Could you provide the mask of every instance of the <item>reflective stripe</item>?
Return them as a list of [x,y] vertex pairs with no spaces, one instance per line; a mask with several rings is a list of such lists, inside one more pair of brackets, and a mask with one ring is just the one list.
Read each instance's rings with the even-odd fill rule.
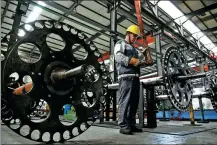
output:
[[121,74],[123,75],[119,75],[118,78],[119,79],[125,77],[133,77],[131,76],[135,77],[139,77],[139,74]]

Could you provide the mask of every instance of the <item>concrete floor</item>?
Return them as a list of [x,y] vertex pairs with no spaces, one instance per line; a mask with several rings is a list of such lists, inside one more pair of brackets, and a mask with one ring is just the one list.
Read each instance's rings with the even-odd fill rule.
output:
[[[102,127],[92,126],[85,132],[79,136],[68,141],[63,144],[217,144],[217,122],[211,122],[207,124],[203,124],[200,126],[188,126],[189,122],[185,121],[174,121],[164,122],[158,121],[158,127],[154,129],[144,129],[144,132],[140,133],[136,133],[133,135],[123,135],[119,133],[119,129],[115,128],[108,128]],[[36,142],[23,138],[12,131],[6,126],[2,124],[1,129],[1,144],[42,144],[37,142]],[[154,131],[155,133],[150,133]],[[157,134],[156,132],[161,132]],[[195,131],[196,133],[192,133]]]

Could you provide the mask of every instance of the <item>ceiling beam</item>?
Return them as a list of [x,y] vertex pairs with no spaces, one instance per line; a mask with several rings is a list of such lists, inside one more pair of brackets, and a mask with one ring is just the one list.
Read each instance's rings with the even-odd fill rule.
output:
[[205,30],[202,30],[202,32],[212,32],[217,31],[217,27],[211,27],[213,28],[209,28]]
[[[81,4],[80,3],[84,0],[78,0],[77,2],[73,3],[68,12],[65,13],[64,16],[68,17],[68,16],[70,13],[71,12],[76,9],[77,6]],[[63,17],[62,17],[57,21],[62,22],[66,19]]]
[[[60,10],[73,16],[76,17],[76,18],[86,22],[93,25],[94,26],[99,27],[97,28],[103,29],[109,32],[114,33],[116,32],[114,32],[112,32],[109,27],[108,29],[105,25],[101,24],[100,23],[89,18],[78,13],[73,13],[75,12],[70,11],[66,8],[63,6],[59,5],[52,0],[48,1],[44,1],[46,4],[50,6]],[[124,37],[124,35],[118,32],[115,33],[117,33],[118,36],[123,37]]]
[[[208,16],[206,17],[200,19],[205,22],[213,19],[214,18],[212,17],[217,18],[217,14],[213,14],[213,16],[211,15]],[[200,20],[196,20],[196,21],[193,22],[195,23],[201,23],[201,21]]]
[[6,5],[5,5],[3,13],[1,17],[1,25],[3,22],[3,20],[8,9],[10,2],[9,0],[7,2],[6,0]]
[[205,7],[192,12],[185,14],[185,16],[190,17],[196,16],[202,14],[204,14],[206,12],[217,8],[217,3],[210,5]]

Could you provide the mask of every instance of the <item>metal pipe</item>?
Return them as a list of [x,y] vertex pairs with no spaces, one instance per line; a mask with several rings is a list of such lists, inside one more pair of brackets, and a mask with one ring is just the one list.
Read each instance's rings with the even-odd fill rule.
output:
[[[116,31],[117,33],[117,17],[116,4],[116,0],[113,0],[113,4],[112,6],[113,8],[110,13],[110,29],[114,32],[116,33],[114,34],[111,32],[110,31],[110,35],[113,37],[110,37],[110,50],[109,48],[110,54],[110,59],[112,60],[112,59],[114,60],[114,48],[117,40]],[[115,62],[116,61],[110,61],[110,68],[113,68],[113,70],[110,75],[111,75],[111,77],[115,83],[117,81],[117,77],[116,68]]]
[[59,68],[54,70],[51,74],[51,79],[55,81],[56,80],[70,79],[71,78],[75,76],[80,75],[84,73],[86,69],[86,65],[82,65],[80,66],[79,66],[75,68],[68,70]]
[[157,77],[145,79],[140,80],[141,83],[143,83],[143,85],[153,85],[157,86],[158,85],[162,85],[163,83],[163,78],[164,77],[161,76]]
[[[160,77],[156,77],[145,79],[140,79],[140,83],[142,83],[144,85],[153,85],[157,86],[158,85],[162,85],[163,81],[163,77],[161,75]],[[119,84],[117,83],[113,84],[109,84],[108,86],[108,90],[109,89],[113,90],[118,89]]]
[[177,76],[177,79],[180,80],[184,81],[185,80],[194,79],[204,77],[206,77],[206,73],[200,73],[195,75],[181,76]]
[[[204,73],[204,65],[202,61],[200,64],[200,72],[203,73]],[[203,78],[201,78],[203,86],[205,86],[205,79]]]

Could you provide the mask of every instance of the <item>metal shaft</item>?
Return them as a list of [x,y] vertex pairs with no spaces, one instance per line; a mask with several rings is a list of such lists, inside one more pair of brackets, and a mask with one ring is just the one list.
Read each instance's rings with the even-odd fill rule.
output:
[[157,77],[156,77],[145,79],[140,80],[140,82],[144,83],[142,84],[145,85],[154,85],[152,86],[162,85],[163,81],[163,77],[161,76]]
[[194,75],[182,76],[178,76],[177,79],[180,80],[184,81],[185,80],[194,79],[199,78],[206,77],[206,73],[202,73]]
[[53,80],[58,80],[69,79],[78,75],[82,75],[85,71],[86,69],[86,65],[83,65],[79,66],[75,68],[69,70],[63,69],[57,69],[52,72],[51,77]]

